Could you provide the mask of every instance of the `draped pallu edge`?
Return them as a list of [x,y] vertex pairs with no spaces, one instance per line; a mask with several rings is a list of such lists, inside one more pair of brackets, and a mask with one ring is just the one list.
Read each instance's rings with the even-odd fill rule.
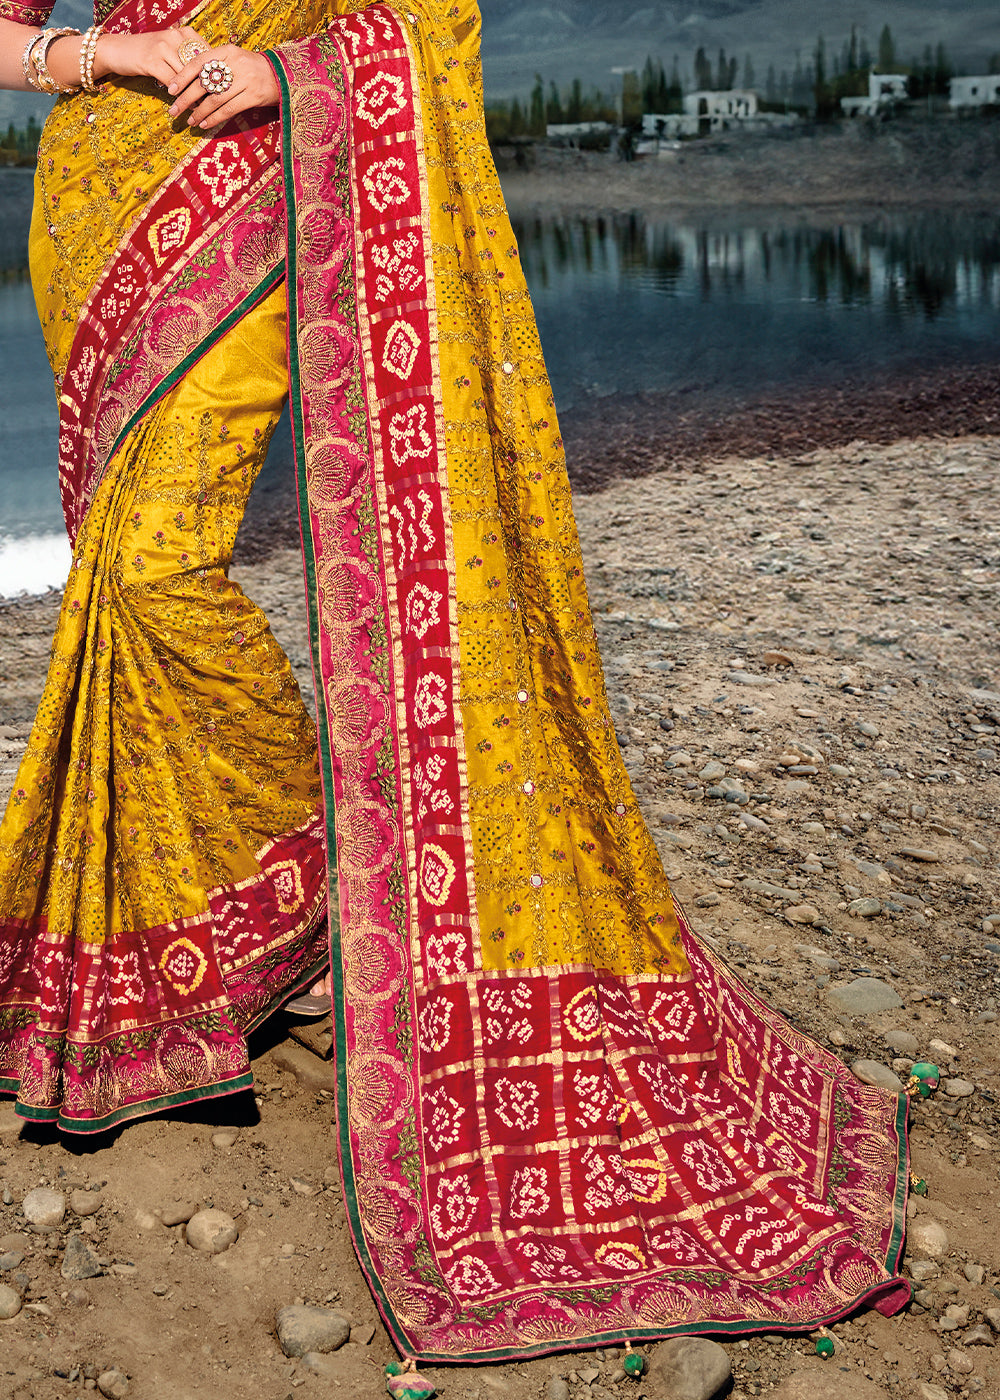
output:
[[[270,53],[281,87],[293,424],[329,840],[337,855],[341,922],[333,943],[339,1146],[350,1229],[366,1277],[397,1346],[427,1360],[496,1360],[577,1346],[690,1332],[807,1331],[866,1302],[893,1312],[909,1294],[894,1275],[901,1255],[906,1184],[905,1102],[858,1083],[844,1067],[754,998],[678,921],[690,969],[683,976],[623,975],[580,964],[484,973],[480,949],[462,722],[449,488],[442,427],[449,395],[438,374],[433,223],[428,205],[419,22],[379,5],[337,20],[327,34]],[[447,796],[442,820],[418,796],[428,771]],[[426,956],[430,943],[449,948],[442,963]]]

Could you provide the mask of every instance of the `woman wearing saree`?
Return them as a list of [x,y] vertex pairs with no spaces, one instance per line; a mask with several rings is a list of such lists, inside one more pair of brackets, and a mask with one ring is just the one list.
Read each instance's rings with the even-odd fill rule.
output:
[[[905,1103],[854,1081],[841,1064],[761,1004],[692,936],[674,903],[616,747],[584,584],[562,448],[529,300],[483,129],[477,14],[472,0],[278,7],[260,0],[211,0],[196,11],[122,0],[95,46],[98,90],[63,97],[44,128],[31,266],[61,403],[60,474],[74,557],[42,704],[0,835],[0,1083],[24,1113],[81,1133],[250,1084],[247,1031],[330,960],[338,1083],[337,1144],[356,1254],[397,1346],[425,1360],[486,1360],[679,1332],[805,1331],[869,1303],[891,1312],[908,1296],[898,1269],[906,1185]],[[234,534],[280,408],[290,393],[317,707],[314,727],[262,615],[227,577]],[[52,77],[68,82],[82,42],[69,36],[50,47]],[[12,29],[46,16],[1,0]],[[201,72],[232,84],[204,98]]]

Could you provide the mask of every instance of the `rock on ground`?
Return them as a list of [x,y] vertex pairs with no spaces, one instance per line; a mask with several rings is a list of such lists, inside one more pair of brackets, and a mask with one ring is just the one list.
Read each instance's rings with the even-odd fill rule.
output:
[[187,1243],[196,1249],[213,1254],[219,1254],[231,1247],[239,1237],[239,1232],[235,1222],[231,1216],[220,1210],[212,1208],[199,1211],[191,1217],[186,1226],[186,1235]]
[[279,1312],[276,1321],[276,1332],[283,1351],[288,1357],[301,1357],[311,1352],[326,1353],[337,1350],[349,1340],[351,1328],[349,1320],[332,1310],[311,1306],[293,1305],[284,1308]]
[[818,1362],[793,1373],[773,1391],[772,1400],[883,1400],[885,1392],[863,1376],[847,1373],[839,1369],[829,1370],[830,1363]]
[[671,1339],[659,1345],[653,1350],[648,1362],[649,1386],[667,1400],[712,1400],[729,1382],[732,1372],[729,1355],[721,1345],[703,1338],[683,1337]]

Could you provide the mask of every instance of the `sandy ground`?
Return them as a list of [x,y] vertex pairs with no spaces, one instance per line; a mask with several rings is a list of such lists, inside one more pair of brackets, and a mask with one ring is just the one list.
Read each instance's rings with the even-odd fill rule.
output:
[[[718,460],[580,497],[578,508],[599,630],[625,756],[677,892],[695,922],[751,984],[850,1063],[870,1058],[904,1077],[914,1055],[929,1056],[972,1091],[917,1106],[913,1134],[914,1167],[931,1189],[912,1211],[945,1227],[944,1254],[922,1269],[920,1301],[893,1321],[869,1314],[837,1329],[844,1346],[833,1362],[821,1363],[804,1340],[728,1342],[736,1398],[781,1391],[794,1374],[846,1400],[1000,1394],[1000,1361],[993,1345],[962,1344],[1000,1297],[998,1141],[1000,945],[983,922],[1000,909],[995,853],[1000,780],[1000,662],[993,634],[1000,583],[1000,532],[990,506],[1000,482],[1000,442],[973,437],[827,448],[802,456]],[[253,1046],[257,1092],[199,1113],[132,1125],[114,1139],[81,1146],[17,1126],[10,1109],[0,1109],[0,1250],[25,1255],[0,1281],[17,1277],[28,1302],[0,1334],[0,1395],[46,1400],[86,1393],[88,1379],[113,1364],[131,1377],[131,1395],[269,1400],[348,1391],[375,1397],[391,1350],[350,1253],[334,1168],[328,1064],[289,1038],[290,1021],[275,1018]],[[7,791],[39,688],[56,604],[50,597],[0,610],[4,678],[1,779]],[[576,1400],[660,1393],[610,1378],[618,1363],[565,1357],[476,1372],[434,1372],[445,1395],[542,1397],[551,1375],[594,1364],[594,1384],[569,1379]],[[358,1329],[321,1377],[282,1357],[273,1333],[275,1310],[298,1299],[337,1306]],[[237,570],[308,683],[302,593],[294,551]],[[97,1213],[46,1236],[26,1232],[20,1201],[41,1182],[101,1191]],[[160,1218],[177,1200],[216,1205],[237,1219],[240,1241],[216,1258],[200,1254]],[[897,990],[898,1010],[854,1017],[836,1010],[836,987],[871,974]],[[81,1227],[106,1268],[102,1277],[72,1283],[60,1273],[66,1234]],[[747,790],[748,805],[720,799],[713,763]],[[915,1036],[902,1052],[885,1041],[892,1030]],[[910,1260],[928,1259],[927,1241],[911,1246]],[[867,918],[848,907],[866,898]]]

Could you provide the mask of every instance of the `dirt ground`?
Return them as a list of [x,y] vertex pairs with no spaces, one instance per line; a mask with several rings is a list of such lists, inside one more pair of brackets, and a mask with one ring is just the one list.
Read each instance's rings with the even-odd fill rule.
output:
[[[838,1379],[837,1397],[1000,1395],[1000,1359],[992,1345],[961,1344],[1000,1297],[998,1136],[1000,948],[987,919],[1000,916],[995,850],[1000,783],[1000,661],[994,637],[1000,579],[1000,534],[991,505],[1000,482],[1000,442],[984,437],[833,447],[802,456],[716,460],[580,497],[578,507],[598,625],[625,756],[677,892],[693,920],[750,983],[849,1063],[870,1058],[905,1077],[915,1052],[933,1059],[972,1092],[919,1104],[913,1121],[914,1168],[931,1186],[912,1211],[945,1227],[947,1242],[910,1310],[892,1321],[870,1313],[836,1329],[844,1344],[834,1362],[821,1363],[806,1340],[728,1341],[736,1398],[768,1393],[797,1372]],[[277,1017],[254,1042],[255,1092],[190,1114],[134,1124],[113,1138],[83,1145],[18,1126],[9,1107],[0,1110],[0,1253],[25,1255],[0,1281],[17,1277],[27,1304],[0,1332],[0,1395],[36,1400],[82,1396],[112,1363],[132,1378],[130,1395],[272,1400],[345,1391],[377,1396],[391,1349],[352,1257],[336,1184],[327,1064],[288,1038],[292,1022]],[[0,611],[5,678],[0,779],[8,790],[40,683],[56,601],[21,601]],[[643,1383],[611,1381],[616,1359],[566,1356],[488,1370],[433,1372],[444,1395],[542,1397],[550,1378],[593,1363],[600,1379],[569,1384],[575,1400],[644,1394]],[[273,1333],[276,1310],[296,1300],[335,1304],[358,1329],[320,1377],[282,1356]],[[286,550],[237,571],[248,592],[263,604],[307,685],[306,637],[297,556]],[[26,1231],[20,1202],[39,1183],[100,1191],[100,1209],[45,1236]],[[161,1219],[178,1201],[216,1205],[237,1219],[240,1241],[220,1256],[201,1255]],[[830,1001],[838,986],[868,975],[887,981],[903,1002],[897,1011],[850,1017]],[[59,1273],[67,1232],[80,1230],[104,1263],[104,1276],[73,1284]],[[720,797],[709,762],[742,782],[751,801],[739,806]],[[900,1054],[884,1038],[892,1030],[912,1033],[918,1050]],[[803,904],[816,916],[811,926],[789,921]],[[856,917],[849,905],[866,898],[870,917]]]
[[[807,1339],[727,1340],[734,1400],[769,1394],[776,1400],[947,1400],[954,1395],[999,1396],[1000,1207],[1000,882],[996,865],[1000,777],[1000,533],[994,504],[1000,483],[1000,375],[961,376],[794,404],[733,407],[683,420],[663,401],[620,402],[566,422],[595,616],[626,761],[678,896],[695,924],[752,986],[851,1065],[866,1059],[905,1079],[914,1057],[939,1062],[950,1088],[913,1111],[913,1166],[930,1193],[914,1200],[908,1265],[919,1277],[915,1302],[894,1320],[866,1313],[836,1328],[836,1358],[821,1362]],[[136,1400],[269,1400],[383,1393],[383,1365],[394,1356],[351,1252],[341,1206],[331,1124],[329,1037],[276,1016],[253,1041],[256,1091],[85,1144],[21,1126],[8,1105],[0,1105],[0,1280],[25,1297],[20,1312],[0,1325],[0,1400],[79,1400],[116,1367]],[[655,185],[636,167],[565,167],[507,183],[514,201],[585,209],[751,201],[768,180],[770,203],[842,204],[845,188],[860,201],[938,198],[950,161],[959,198],[983,205],[998,194],[997,128],[988,123],[942,154],[921,150],[919,132],[858,129],[835,135],[834,166],[781,139],[727,152],[723,141],[659,163]],[[236,571],[309,685],[304,606],[287,483],[277,477],[252,505]],[[447,1400],[543,1400],[554,1376],[567,1378],[570,1400],[673,1400],[652,1383],[616,1380],[620,1357],[611,1351],[488,1368],[429,1372]],[[58,600],[51,596],[0,606],[0,801],[6,800],[39,694]],[[316,1373],[282,1355],[274,1333],[276,1310],[295,1301],[333,1305],[352,1322],[351,1340]],[[229,1212],[240,1239],[214,1257],[191,1248],[177,1219],[197,1204]],[[50,1184],[73,1201],[63,1224],[48,1235],[29,1231],[21,1207],[27,1191]],[[842,989],[867,976],[888,984],[902,1003],[895,1011],[852,1015],[837,1006]],[[66,1240],[79,1236],[100,1260],[100,1275],[81,1281],[63,1277]]]

